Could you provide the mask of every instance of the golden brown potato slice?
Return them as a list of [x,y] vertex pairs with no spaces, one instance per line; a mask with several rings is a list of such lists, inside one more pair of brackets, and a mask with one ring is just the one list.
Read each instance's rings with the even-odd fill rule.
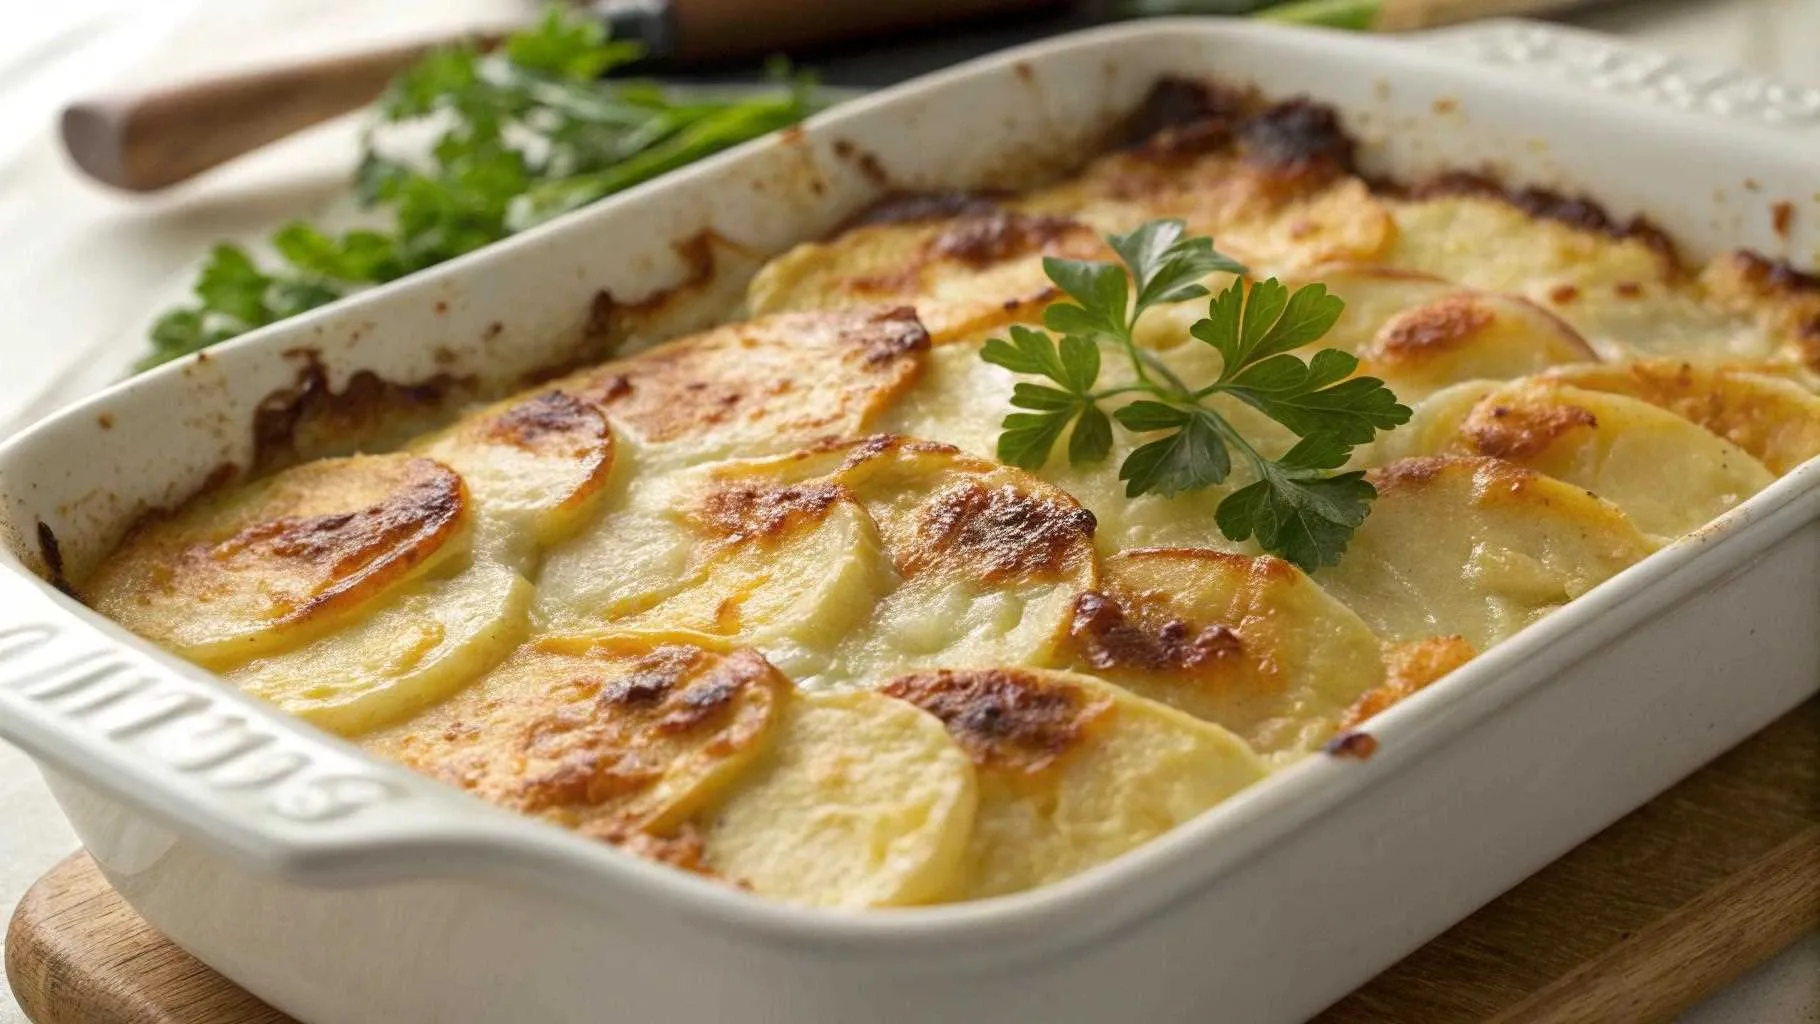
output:
[[1820,454],[1820,396],[1789,380],[1738,369],[1695,364],[1679,360],[1641,360],[1625,364],[1560,368],[1549,372],[1548,378],[1574,387],[1628,396],[1665,409],[1700,425],[1741,448],[1780,476]]
[[580,536],[552,550],[543,565],[536,616],[543,629],[572,632],[602,629],[685,628],[738,639],[759,648],[788,675],[799,677],[825,669],[830,648],[867,618],[879,598],[893,587],[895,573],[866,511],[844,487],[822,475],[839,466],[838,454],[798,458],[729,461],[640,482],[625,507],[602,517]]
[[957,897],[971,899],[1016,892],[1064,879],[1124,853],[1192,818],[1267,774],[1265,765],[1236,735],[1088,676],[1062,672],[1008,668],[922,671],[889,681],[881,692],[910,702],[939,718],[975,766],[979,801]]
[[301,465],[245,487],[197,500],[169,518],[149,520],[133,532],[84,587],[84,597],[98,611],[168,650],[209,667],[222,668],[291,646],[326,632],[398,591],[448,558],[464,551],[471,516],[469,495],[458,474],[430,459],[399,454],[328,459]]
[[1692,422],[1656,406],[1618,394],[1584,390],[1542,378],[1527,378],[1497,386],[1466,410],[1450,432],[1426,415],[1423,433],[1440,444],[1423,455],[1474,455],[1495,457],[1581,487],[1617,505],[1644,532],[1666,540],[1690,532],[1729,510],[1773,481],[1773,475],[1742,449]]
[[1307,280],[1321,282],[1347,306],[1336,326],[1313,347],[1337,347],[1360,358],[1359,374],[1380,377],[1407,405],[1456,382],[1472,379],[1508,379],[1528,375],[1552,366],[1597,361],[1594,352],[1570,326],[1539,306],[1521,298],[1468,290],[1427,275],[1381,267],[1330,265],[1308,273]]
[[1067,217],[1011,211],[983,199],[957,197],[948,210],[929,196],[918,206],[907,200],[880,209],[868,220],[826,241],[801,244],[769,262],[752,281],[746,303],[755,316],[790,311],[841,309],[882,305],[913,307],[937,345],[976,331],[1008,322],[1039,319],[1043,308],[1059,294],[1042,269],[1043,257],[1110,258],[1111,253],[1092,229]]
[[716,797],[771,743],[780,706],[788,697],[790,684],[753,650],[726,647],[708,637],[677,632],[579,637],[546,637],[529,643],[476,684],[419,715],[362,740],[367,750],[462,788],[494,804],[543,818],[596,838],[620,841],[640,831],[662,836]]
[[783,314],[714,328],[575,375],[556,385],[562,390],[601,406],[615,426],[644,443],[653,462],[694,462],[733,456],[753,456],[790,450],[822,439],[851,437],[865,432],[874,418],[915,381],[929,346],[929,337],[909,307]]
[[786,704],[771,751],[742,778],[722,806],[703,816],[707,868],[762,895],[812,905],[855,908],[929,903],[949,898],[957,887],[978,801],[972,764],[935,718],[902,701],[864,691],[839,694],[801,694]]
[[1794,370],[1792,374],[1813,388],[1820,373],[1820,278],[1811,271],[1799,271],[1786,260],[1770,260],[1749,251],[1736,251],[1715,258],[1700,275],[1700,285],[1710,303],[1728,312],[1750,318],[1759,331],[1770,339],[1764,351],[1731,347],[1732,355],[1766,356]]
[[1342,731],[1354,729],[1416,692],[1425,688],[1472,659],[1477,652],[1460,636],[1442,636],[1401,644],[1388,645],[1385,653],[1387,673],[1384,682],[1363,693],[1340,717],[1337,728]]
[[481,560],[449,573],[440,572],[419,580],[357,622],[289,650],[254,659],[222,673],[230,683],[320,727],[344,736],[359,734],[418,711],[484,674],[523,640],[533,587],[509,567]]
[[895,571],[894,585],[878,600],[864,626],[841,638],[831,651],[827,670],[798,680],[806,687],[867,685],[915,667],[1040,662],[1046,660],[1066,631],[1074,594],[1093,587],[1098,577],[1093,516],[1066,493],[1021,470],[961,453],[947,446],[896,437],[874,437],[846,450],[842,468],[832,477],[866,509]]
[[1378,640],[1360,618],[1293,566],[1273,557],[1255,557],[1198,549],[1139,549],[1105,559],[1103,588],[1076,598],[1065,663],[1233,731],[1274,764],[1291,761],[1319,746],[1332,734],[1337,717],[1363,693],[1385,680]]
[[1456,635],[1481,652],[1651,553],[1657,547],[1618,508],[1582,489],[1498,459],[1465,457],[1409,458],[1370,473],[1379,494],[1364,525],[1353,535],[1340,564],[1320,571],[1315,580],[1355,611],[1382,638],[1399,643]]
[[601,411],[562,391],[550,390],[511,399],[467,416],[455,426],[421,443],[417,450],[455,469],[464,479],[482,515],[504,520],[514,532],[522,532],[531,543],[541,546],[568,534],[596,511],[614,462],[614,438]]

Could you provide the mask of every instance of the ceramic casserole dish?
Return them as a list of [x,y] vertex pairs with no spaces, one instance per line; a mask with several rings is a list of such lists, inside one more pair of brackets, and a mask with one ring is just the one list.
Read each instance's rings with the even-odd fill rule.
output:
[[[769,903],[482,804],[288,718],[97,617],[46,581],[101,559],[136,515],[190,496],[224,465],[250,465],[260,426],[307,394],[461,381],[496,387],[569,357],[592,312],[677,285],[709,237],[711,250],[770,254],[826,231],[887,188],[975,187],[1084,150],[1161,75],[1212,77],[1333,104],[1360,139],[1372,170],[1405,179],[1459,166],[1596,196],[1620,217],[1645,212],[1698,257],[1738,245],[1812,267],[1820,236],[1820,97],[1621,48],[1596,37],[1512,22],[1400,40],[1311,32],[1215,19],[1138,22],[1061,38],[960,67],[838,108],[797,131],[753,143],[456,262],[127,382],[52,417],[0,446],[0,735],[29,751],[106,877],[158,929],[257,996],[305,1021],[680,1020],[834,1021],[1204,1019],[1291,1021],[1305,1018],[1820,688],[1820,461],[1797,468],[1716,522],[1674,543],[1371,722],[1372,757],[1311,756],[1131,854],[1045,889],[980,902],[886,913],[838,914]],[[740,260],[721,259],[716,273],[650,330],[674,331],[744,283]]]

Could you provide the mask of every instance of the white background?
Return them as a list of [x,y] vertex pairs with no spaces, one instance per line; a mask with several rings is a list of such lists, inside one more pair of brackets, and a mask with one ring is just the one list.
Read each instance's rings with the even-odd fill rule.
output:
[[[354,137],[345,122],[304,134],[156,200],[128,200],[85,184],[68,171],[49,131],[56,108],[74,95],[131,83],[167,80],[230,65],[416,36],[521,14],[525,8],[515,0],[194,0],[140,3],[133,0],[4,0],[6,32],[0,35],[0,436],[53,403],[113,378],[137,350],[149,310],[181,295],[188,267],[212,240],[251,235],[330,203],[349,172]],[[1575,15],[1566,20],[1630,37],[1664,50],[1750,68],[1790,81],[1820,86],[1820,0],[1636,0]],[[5,917],[32,880],[77,845],[28,760],[0,743],[0,919]],[[1686,1015],[1686,1024],[1809,1024],[1820,1021],[1820,935],[1814,935]],[[0,990],[0,1024],[22,1024],[23,1018],[7,992]]]

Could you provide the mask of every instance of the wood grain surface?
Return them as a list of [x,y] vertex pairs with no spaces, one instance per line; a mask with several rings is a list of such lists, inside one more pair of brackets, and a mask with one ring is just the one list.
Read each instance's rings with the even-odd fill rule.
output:
[[[1666,1021],[1820,924],[1820,698],[1803,706],[1461,922],[1318,1017],[1317,1024],[1496,1022],[1502,1024]],[[291,1019],[234,986],[150,929],[107,885],[86,855],[77,854],[53,869],[26,895],[11,923],[6,950],[6,971],[20,1005],[37,1024],[283,1024]]]

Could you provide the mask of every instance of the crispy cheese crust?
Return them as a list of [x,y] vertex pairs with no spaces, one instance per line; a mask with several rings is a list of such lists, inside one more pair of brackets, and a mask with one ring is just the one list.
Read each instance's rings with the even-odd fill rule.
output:
[[[825,237],[777,255],[749,283],[746,319],[674,339],[473,410],[401,451],[316,460],[145,520],[80,591],[101,612],[263,699],[479,797],[657,861],[782,901],[842,908],[901,906],[1007,895],[1067,878],[1143,844],[1284,766],[1323,750],[1361,757],[1391,739],[1397,703],[1449,677],[1476,656],[1820,455],[1820,283],[1789,265],[1738,252],[1693,269],[1646,219],[1615,220],[1590,200],[1454,174],[1404,187],[1362,177],[1351,137],[1332,108],[1199,83],[1165,80],[1132,118],[1127,140],[1065,178],[1025,192],[892,194]],[[1416,409],[1413,421],[1354,453],[1379,495],[1339,564],[1310,575],[1218,530],[1219,501],[1254,479],[1245,459],[1221,483],[1174,497],[1127,497],[1118,465],[1150,437],[1117,430],[1108,459],[1017,469],[995,458],[1016,376],[979,358],[979,345],[1058,300],[1045,259],[1107,259],[1106,236],[1159,217],[1176,217],[1263,276],[1324,285],[1348,306],[1327,338]],[[1219,378],[1220,354],[1190,333],[1206,301],[1151,308],[1133,332],[1155,361],[1194,387]],[[1259,453],[1280,457],[1298,438],[1240,400],[1209,398]],[[1123,359],[1105,361],[1099,387],[1134,383]]]

